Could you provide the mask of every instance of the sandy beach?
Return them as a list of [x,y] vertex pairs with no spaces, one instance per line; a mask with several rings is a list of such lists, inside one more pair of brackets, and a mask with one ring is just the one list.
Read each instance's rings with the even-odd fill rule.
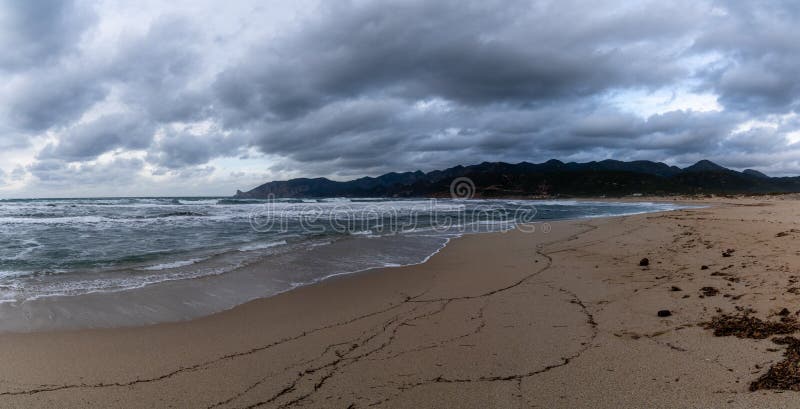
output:
[[727,314],[787,324],[792,332],[798,306],[800,259],[794,240],[800,236],[800,207],[797,201],[767,198],[707,201],[711,207],[623,217],[555,222],[550,232],[474,234],[457,239],[423,265],[376,270],[340,277],[192,321],[128,328],[28,333],[0,335],[0,407],[72,407],[278,408],[301,407],[340,408],[464,408],[785,407],[796,404],[797,393],[751,387],[754,382],[783,361],[786,344],[775,344],[768,331],[761,336],[718,336],[704,324]]

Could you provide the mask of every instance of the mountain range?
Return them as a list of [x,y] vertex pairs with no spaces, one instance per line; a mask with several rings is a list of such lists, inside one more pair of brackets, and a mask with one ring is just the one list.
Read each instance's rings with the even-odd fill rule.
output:
[[565,163],[554,159],[540,164],[525,162],[514,164],[499,162],[489,162],[468,166],[460,166],[428,172],[419,171],[399,173],[393,172],[377,177],[364,177],[348,181],[335,181],[324,178],[300,178],[283,181],[271,181],[246,192],[238,191],[234,197],[238,199],[262,199],[270,197],[289,198],[349,197],[444,197],[450,195],[451,183],[457,178],[469,178],[474,187],[474,197],[597,197],[601,196],[695,194],[779,193],[800,192],[800,177],[770,177],[755,170],[734,171],[704,159],[684,169],[653,161],[627,161],[607,160],[582,163]]

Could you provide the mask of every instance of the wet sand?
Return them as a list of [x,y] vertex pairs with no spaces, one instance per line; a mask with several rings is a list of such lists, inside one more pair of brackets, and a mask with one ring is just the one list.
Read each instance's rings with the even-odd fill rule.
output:
[[[238,408],[321,407],[328,408],[555,407],[574,408],[663,407],[785,407],[795,405],[797,392],[750,388],[752,383],[782,363],[787,346],[765,337],[716,336],[706,323],[725,314],[791,324],[800,306],[800,254],[795,243],[800,237],[800,201],[763,198],[713,201],[714,207],[616,218],[555,222],[551,232],[480,234],[457,239],[423,265],[378,270],[333,279],[196,320],[142,327],[0,335],[0,407],[121,407]],[[669,310],[669,316],[659,318],[658,311]]]

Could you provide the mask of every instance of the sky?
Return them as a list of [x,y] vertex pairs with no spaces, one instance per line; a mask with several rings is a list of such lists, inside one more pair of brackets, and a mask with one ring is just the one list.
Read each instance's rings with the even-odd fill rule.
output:
[[271,180],[322,176],[340,180],[392,171],[429,170],[488,161],[527,161],[654,160],[684,167],[704,158],[735,169],[753,168],[774,176],[800,174],[800,3],[793,1],[517,1],[513,0],[359,1],[176,0],[172,1],[0,0],[0,198],[20,197],[229,195]]

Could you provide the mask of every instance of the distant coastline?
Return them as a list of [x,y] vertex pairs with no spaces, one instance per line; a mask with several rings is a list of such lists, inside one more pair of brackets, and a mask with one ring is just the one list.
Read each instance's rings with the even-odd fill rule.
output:
[[612,160],[582,163],[565,163],[555,159],[539,164],[524,162],[513,164],[501,162],[486,162],[476,165],[454,167],[425,173],[421,171],[385,174],[378,177],[365,177],[348,181],[335,181],[324,178],[304,178],[268,182],[248,191],[237,191],[233,198],[242,199],[348,197],[450,197],[452,180],[466,177],[473,185],[473,198],[517,198],[524,199],[551,198],[698,195],[723,194],[763,194],[800,192],[800,177],[771,177],[752,169],[737,171],[723,167],[707,160],[702,160],[689,167],[681,168],[651,161],[635,161],[627,162]]

